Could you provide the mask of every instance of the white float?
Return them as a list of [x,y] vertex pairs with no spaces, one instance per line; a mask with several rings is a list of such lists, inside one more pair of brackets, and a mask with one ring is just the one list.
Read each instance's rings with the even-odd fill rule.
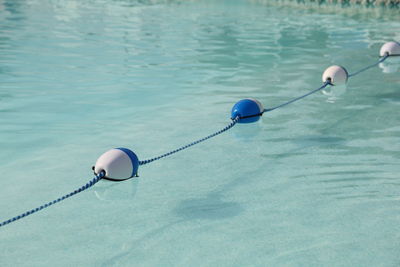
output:
[[125,148],[116,148],[108,151],[101,155],[96,162],[94,169],[95,174],[100,174],[103,170],[105,173],[105,179],[121,181],[119,180],[125,180],[137,175],[139,163],[137,156],[130,150]]
[[383,45],[380,50],[380,56],[382,57],[386,55],[393,56],[395,55],[400,56],[400,44],[397,42],[395,42],[391,41],[393,42],[388,42]]
[[325,70],[322,76],[322,81],[324,82],[331,81],[329,82],[333,85],[343,85],[347,83],[348,78],[348,74],[347,70],[343,67],[335,65],[331,66]]

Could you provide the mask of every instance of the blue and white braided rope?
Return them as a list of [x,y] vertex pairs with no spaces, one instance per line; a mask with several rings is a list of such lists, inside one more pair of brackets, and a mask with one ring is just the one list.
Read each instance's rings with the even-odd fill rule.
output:
[[149,159],[141,161],[139,161],[139,165],[144,165],[160,159],[171,155],[180,151],[188,148],[192,146],[202,142],[206,140],[216,136],[228,130],[234,126],[239,120],[241,118],[237,117],[231,120],[233,121],[227,126],[221,130],[191,143],[174,150],[156,157]]
[[[14,217],[10,219],[0,223],[0,227],[1,227],[44,209],[83,191],[91,187],[99,181],[105,176],[105,172],[103,171],[96,176],[90,181],[86,184],[78,189],[70,193],[52,201]],[[223,133],[228,130],[232,128],[241,118],[236,116],[229,125],[219,131],[191,143],[169,152],[153,158],[147,160],[139,161],[139,165],[144,165],[163,158],[188,148]],[[322,86],[307,93],[301,96],[269,109],[265,109],[257,116],[262,116],[263,113],[271,111],[283,107],[306,97],[319,91],[323,89],[327,86],[331,84],[328,80]],[[349,78],[354,76],[371,68],[381,63],[390,56],[387,54],[377,62],[361,69],[360,70],[348,75]]]
[[4,226],[27,216],[37,212],[50,206],[68,198],[87,189],[91,187],[95,184],[105,176],[105,172],[101,172],[100,174],[96,176],[90,181],[86,184],[78,189],[68,194],[54,200],[38,207],[34,209],[30,210],[12,218],[1,223],[0,222],[0,227]]
[[[323,85],[318,88],[311,91],[299,97],[297,97],[291,100],[271,108],[265,109],[264,110],[261,114],[262,115],[263,113],[272,111],[276,109],[278,109],[285,106],[302,99],[321,90],[325,88],[329,85],[332,85],[330,81],[327,81],[323,83]],[[385,61],[390,55],[387,54],[384,56],[376,62],[361,69],[355,72],[348,75],[348,78],[353,77],[371,68],[376,66],[381,63]]]

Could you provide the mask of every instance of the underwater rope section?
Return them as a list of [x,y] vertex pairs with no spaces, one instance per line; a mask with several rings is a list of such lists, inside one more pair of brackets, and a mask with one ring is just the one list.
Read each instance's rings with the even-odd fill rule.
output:
[[30,210],[12,218],[1,223],[0,222],[0,227],[1,227],[8,224],[18,220],[46,208],[59,202],[68,198],[85,190],[91,187],[99,181],[105,176],[105,172],[102,172],[97,175],[91,180],[83,186],[70,193],[56,199],[52,201],[42,205],[34,209]]
[[109,150],[100,156],[93,167],[95,177],[83,186],[72,192],[59,198],[0,223],[0,227],[4,226],[48,207],[64,200],[91,187],[102,179],[117,181],[123,181],[137,176],[138,169],[140,165],[144,165],[171,155],[212,138],[229,130],[238,123],[252,123],[258,121],[264,113],[281,108],[311,95],[325,88],[329,85],[333,86],[346,84],[349,78],[357,75],[381,63],[391,56],[400,56],[400,43],[396,42],[387,42],[381,48],[379,61],[365,67],[351,74],[343,67],[335,65],[330,67],[325,70],[322,76],[323,85],[303,95],[266,110],[258,100],[250,98],[238,101],[233,107],[231,111],[231,123],[222,129],[205,137],[181,147],[156,157],[140,161],[135,153],[129,149],[125,148],[117,148]]

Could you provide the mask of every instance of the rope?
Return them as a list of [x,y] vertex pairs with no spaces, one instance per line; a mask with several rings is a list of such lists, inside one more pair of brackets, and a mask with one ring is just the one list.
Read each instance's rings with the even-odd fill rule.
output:
[[322,86],[309,92],[308,93],[301,96],[293,99],[289,101],[279,105],[272,108],[266,109],[264,109],[264,112],[268,112],[285,106],[297,101],[306,97],[319,91],[323,89],[327,86],[331,84],[330,81],[326,81]]
[[[261,116],[265,113],[285,106],[302,99],[323,89],[329,85],[332,85],[329,79],[322,86],[294,99],[269,109],[264,109],[261,113],[249,116],[232,118],[232,122],[224,128],[210,135],[164,154],[147,160],[139,161],[139,165],[144,165],[163,158],[171,155],[180,151],[188,148],[216,136],[221,134],[233,127],[239,120],[256,116]],[[0,223],[0,227],[4,226],[39,211],[64,200],[89,188],[95,184],[105,176],[105,172],[103,170],[100,174],[96,175],[93,179],[83,186],[76,190],[55,200],[54,200],[22,214]],[[353,73],[348,75],[349,78],[354,76],[371,68],[386,60],[390,56],[387,54],[377,62],[361,69]],[[392,55],[395,56],[400,56],[398,55]]]
[[188,148],[192,146],[202,142],[206,140],[216,136],[228,130],[234,126],[239,120],[241,118],[237,117],[231,120],[233,121],[227,126],[221,130],[191,143],[174,150],[156,157],[152,158],[147,160],[139,161],[139,165],[144,165],[160,159],[171,155],[180,151]]
[[384,56],[377,62],[361,69],[353,73],[348,75],[349,78],[357,75],[360,73],[365,71],[379,64],[380,63],[381,63],[387,59],[390,55],[387,53],[386,52],[385,56]]
[[[330,81],[326,81],[322,86],[318,88],[313,90],[308,93],[284,103],[274,107],[273,108],[265,109],[264,110],[260,115],[260,117],[263,113],[271,111],[285,106],[304,98],[319,91],[323,89],[329,85],[332,85]],[[390,55],[386,53],[380,60],[351,74],[348,75],[348,78],[358,75],[358,74],[367,70],[375,66],[384,61],[390,56],[398,56],[396,55]]]
[[95,184],[105,176],[105,172],[103,171],[98,175],[93,178],[93,179],[83,186],[76,190],[72,192],[57,199],[40,206],[36,208],[21,214],[12,218],[1,223],[0,222],[0,227],[4,226],[27,216],[37,212],[50,206],[68,198],[91,187]]

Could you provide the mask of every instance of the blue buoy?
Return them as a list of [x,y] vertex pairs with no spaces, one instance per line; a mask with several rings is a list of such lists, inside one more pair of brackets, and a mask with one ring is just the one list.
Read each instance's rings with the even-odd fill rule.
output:
[[264,112],[264,108],[262,104],[257,100],[248,98],[250,99],[243,99],[236,103],[233,107],[231,113],[231,118],[234,119],[239,116],[239,120],[238,123],[250,123],[258,121],[260,117],[263,113]]

